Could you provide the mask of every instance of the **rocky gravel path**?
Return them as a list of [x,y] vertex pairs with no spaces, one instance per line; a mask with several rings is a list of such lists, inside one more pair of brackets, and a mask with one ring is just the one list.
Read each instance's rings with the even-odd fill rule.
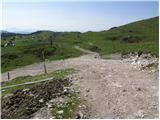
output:
[[[74,85],[79,87],[80,93],[89,104],[90,106],[90,118],[158,118],[158,87],[158,72],[149,73],[149,70],[141,71],[134,68],[128,64],[119,59],[101,59],[97,53],[86,51],[78,47],[76,49],[80,49],[84,52],[89,53],[80,57],[63,60],[47,62],[46,64],[48,72],[56,70],[69,68],[73,68],[79,71],[79,72],[69,76],[68,77],[73,80]],[[34,75],[43,73],[43,63],[38,63],[31,65],[11,71],[10,70],[11,78],[14,78],[19,76],[30,75]],[[2,80],[6,80],[6,73],[2,73]]]

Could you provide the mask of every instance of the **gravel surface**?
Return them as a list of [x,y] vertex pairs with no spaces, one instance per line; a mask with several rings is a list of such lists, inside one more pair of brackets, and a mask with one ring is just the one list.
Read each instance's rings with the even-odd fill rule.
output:
[[[127,63],[119,59],[101,59],[97,53],[86,51],[78,47],[76,48],[89,54],[87,54],[80,57],[63,60],[47,62],[46,64],[48,72],[56,70],[69,68],[73,68],[79,71],[79,72],[69,76],[68,77],[73,80],[73,84],[79,87],[81,96],[90,104],[90,118],[158,118],[158,113],[159,115],[158,108],[158,71],[152,72],[149,70],[142,71],[131,66],[130,63]],[[30,75],[34,75],[43,73],[43,63],[38,63],[10,71],[12,79],[19,76]],[[2,79],[6,81],[6,73],[2,73]]]

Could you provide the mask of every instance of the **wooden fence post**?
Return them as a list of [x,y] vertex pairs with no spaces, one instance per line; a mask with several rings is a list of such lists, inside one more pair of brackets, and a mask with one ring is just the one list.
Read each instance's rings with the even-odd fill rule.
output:
[[44,69],[44,72],[47,73],[47,70],[45,62],[45,58],[44,51],[42,51],[42,57],[44,61],[43,65]]
[[10,73],[9,72],[7,73],[8,79],[9,81],[10,79]]
[[46,67],[45,60],[44,62],[44,72],[47,73],[47,68]]

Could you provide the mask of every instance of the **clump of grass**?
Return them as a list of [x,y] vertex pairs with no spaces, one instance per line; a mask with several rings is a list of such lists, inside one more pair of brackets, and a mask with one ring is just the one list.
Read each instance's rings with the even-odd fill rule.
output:
[[91,46],[90,49],[91,51],[96,52],[100,52],[102,50],[100,48],[94,45],[95,46]]
[[120,39],[121,42],[130,43],[138,43],[142,41],[142,36],[134,35],[135,36],[131,35],[133,36],[129,35],[127,36],[125,36]]
[[[70,94],[70,97],[68,97],[68,99],[63,105],[59,107],[59,106],[54,107],[51,112],[54,118],[57,119],[67,119],[72,118],[72,117],[74,114],[78,106],[81,102],[81,101],[76,93],[74,93]],[[63,111],[63,113],[62,114],[58,114],[58,111]]]

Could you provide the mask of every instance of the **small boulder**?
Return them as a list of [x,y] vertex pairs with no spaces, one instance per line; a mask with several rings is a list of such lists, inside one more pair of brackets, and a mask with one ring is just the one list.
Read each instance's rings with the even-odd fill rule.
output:
[[125,89],[123,90],[122,91],[122,92],[126,92],[128,90]]
[[40,99],[39,102],[42,103],[45,101],[42,99]]
[[70,91],[69,87],[64,87],[63,93],[65,94],[69,94],[69,90]]
[[86,94],[85,97],[88,97],[88,94]]
[[90,89],[86,89],[86,92],[90,92]]
[[46,103],[47,107],[50,108],[52,107],[52,104],[50,103]]
[[77,113],[76,118],[77,119],[82,119],[83,118],[83,114],[84,113],[81,112]]
[[58,111],[57,110],[57,114],[63,114],[65,112],[62,110]]
[[28,87],[27,89],[23,89],[23,92],[29,91]]
[[140,110],[135,114],[137,118],[144,118],[145,115],[143,110]]

